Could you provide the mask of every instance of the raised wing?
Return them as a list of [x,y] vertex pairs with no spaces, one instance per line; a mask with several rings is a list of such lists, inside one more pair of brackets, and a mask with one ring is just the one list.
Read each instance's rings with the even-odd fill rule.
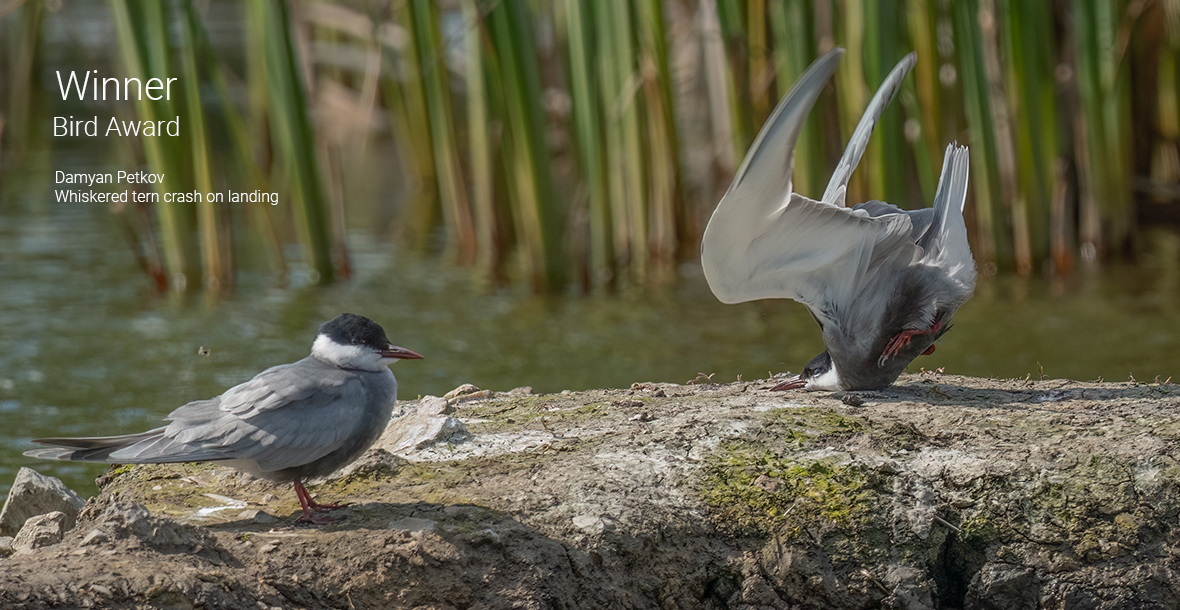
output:
[[722,302],[733,303],[768,298],[790,298],[808,305],[816,314],[829,319],[838,317],[839,311],[855,302],[871,272],[885,264],[908,265],[920,252],[911,239],[911,221],[904,213],[870,217],[865,211],[839,207],[792,194],[790,202],[769,218],[765,219],[757,230],[751,229],[748,241],[731,250],[735,256],[705,264],[706,276],[714,293]]
[[911,52],[898,63],[882,83],[871,100],[847,145],[842,157],[831,178],[821,200],[839,206],[844,206],[847,187],[850,177],[863,155],[873,131],[885,109],[899,91],[903,80],[916,63],[917,53]]
[[[801,125],[836,66],[841,52],[835,49],[816,61],[780,103],[753,144],[734,181],[711,218],[702,238],[702,265],[710,287],[719,300],[728,304],[767,298],[789,298],[803,302],[818,316],[830,317],[832,311],[851,306],[863,286],[867,273],[883,264],[910,264],[920,253],[911,236],[913,226],[906,213],[872,213],[809,199],[791,192],[791,174],[795,142]],[[895,91],[897,81],[913,63],[909,57],[891,75],[886,84]],[[845,152],[845,158],[853,167],[864,150],[861,142],[859,151]],[[873,102],[891,99],[893,93],[878,93]],[[877,120],[860,123],[870,131]]]
[[[758,202],[747,205],[745,211],[769,214],[786,202],[791,190],[794,149],[801,126],[837,67],[844,52],[842,48],[834,48],[813,62],[777,106],[752,144],[737,172],[726,196],[733,194],[748,202]],[[717,211],[725,205],[723,200]]]

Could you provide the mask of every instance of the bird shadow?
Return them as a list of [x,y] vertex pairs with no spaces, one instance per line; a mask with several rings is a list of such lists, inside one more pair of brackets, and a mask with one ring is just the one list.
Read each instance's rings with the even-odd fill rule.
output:
[[277,522],[259,522],[253,519],[243,518],[212,523],[205,525],[210,531],[230,533],[268,532],[272,533],[314,531],[328,532],[385,529],[396,531],[415,532],[419,531],[430,532],[436,531],[440,524],[491,522],[498,522],[506,518],[506,514],[493,508],[470,504],[444,504],[424,502],[399,503],[379,501],[361,501],[347,504],[340,509],[323,514],[340,520],[334,523],[316,524],[298,521],[301,510],[294,510],[284,515],[276,515]]
[[888,404],[892,403],[919,402],[935,405],[950,405],[968,408],[1030,408],[1054,410],[1064,406],[1076,407],[1080,402],[1095,407],[1129,401],[1157,401],[1180,398],[1180,385],[1125,382],[1119,384],[1086,382],[1063,379],[1041,380],[990,380],[978,382],[963,382],[935,377],[897,385],[878,391],[850,391],[833,393],[831,397],[853,406],[859,403]]

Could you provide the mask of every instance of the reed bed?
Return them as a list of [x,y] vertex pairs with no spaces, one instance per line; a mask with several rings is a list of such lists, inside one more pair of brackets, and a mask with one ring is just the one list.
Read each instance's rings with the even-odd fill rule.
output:
[[[128,0],[109,0],[123,73],[146,80],[153,76],[177,74],[180,95],[156,100],[143,98],[134,103],[135,118],[152,121],[180,117],[182,137],[143,137],[133,153],[153,172],[165,174],[166,182],[152,185],[159,199],[154,205],[154,221],[142,221],[142,210],[131,207],[115,210],[131,218],[123,220],[138,252],[146,252],[144,266],[152,274],[159,267],[158,286],[182,292],[198,285],[213,293],[232,288],[234,277],[234,234],[241,233],[263,244],[273,268],[285,276],[287,265],[282,249],[283,238],[267,202],[248,203],[245,214],[232,214],[237,206],[207,196],[232,190],[271,192],[272,185],[283,184],[280,196],[286,200],[311,280],[325,284],[347,270],[347,258],[337,246],[323,184],[316,136],[310,123],[308,94],[296,45],[288,3],[274,0],[247,3],[242,17],[251,38],[249,61],[249,120],[243,119],[222,65],[212,47],[202,19],[191,1],[141,3]],[[227,154],[217,154],[209,115],[218,115],[218,130],[229,142]],[[200,192],[203,198],[195,203],[168,202],[165,192]],[[217,91],[216,105],[201,97],[204,87]],[[263,149],[256,145],[260,140],[270,144]]]
[[[189,0],[145,4],[111,0],[123,70],[129,74],[178,73],[188,89],[180,100],[136,104],[139,118],[184,115],[191,135],[183,146],[163,139],[141,142],[145,162],[204,190],[229,182],[259,189],[282,183],[291,211],[256,209],[244,220],[265,241],[276,269],[283,269],[284,226],[292,221],[308,267],[324,282],[347,272],[340,150],[367,146],[383,116],[403,159],[404,189],[413,195],[398,216],[405,245],[426,249],[440,233],[450,260],[473,267],[488,282],[520,277],[538,291],[608,289],[672,278],[680,262],[695,260],[700,231],[762,122],[810,61],[835,44],[849,52],[799,138],[793,179],[797,192],[817,197],[872,92],[896,62],[915,49],[919,62],[881,121],[849,189],[849,202],[880,198],[907,208],[930,205],[945,143],[956,140],[972,147],[972,185],[967,213],[975,255],[983,271],[1009,270],[1024,275],[1069,273],[1075,267],[1133,253],[1139,225],[1174,216],[1180,176],[1180,0],[1065,0],[1053,3],[1006,0],[641,0],[630,2],[491,0],[407,0],[377,7],[357,2],[267,0],[242,4],[246,73],[236,80],[207,43],[201,17]],[[160,204],[154,207],[160,256],[175,289],[200,274],[207,289],[228,286],[233,280],[232,216],[217,205],[179,207]],[[326,135],[320,105],[334,91],[363,125],[351,144]],[[19,42],[7,51],[10,74],[28,80],[29,42]],[[28,2],[5,22],[40,25],[40,2]],[[226,156],[211,153],[209,130],[224,130],[232,144]],[[198,84],[218,91],[216,110],[203,109]],[[10,89],[7,113],[14,118],[28,112]],[[5,132],[6,153],[17,146],[16,125]],[[178,42],[165,39],[178,23],[185,34]]]

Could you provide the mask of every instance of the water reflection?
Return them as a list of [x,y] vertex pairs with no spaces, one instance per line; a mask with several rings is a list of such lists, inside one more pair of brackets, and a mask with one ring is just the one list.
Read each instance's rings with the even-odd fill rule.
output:
[[[19,465],[34,465],[88,495],[103,466],[37,462],[20,456],[29,438],[47,435],[117,434],[147,429],[183,402],[210,397],[270,366],[304,357],[317,324],[345,310],[361,313],[382,322],[395,342],[425,354],[426,360],[395,365],[404,398],[443,393],[464,382],[500,391],[527,385],[540,392],[628,385],[637,381],[685,382],[704,372],[718,381],[759,378],[775,371],[796,370],[823,348],[819,331],[802,306],[786,301],[723,305],[713,299],[696,265],[684,265],[681,280],[668,287],[584,298],[540,297],[513,290],[489,293],[474,287],[466,271],[447,268],[436,260],[401,256],[383,239],[362,228],[350,234],[357,272],[352,281],[327,288],[275,287],[269,275],[246,276],[235,294],[216,302],[197,296],[157,295],[140,272],[106,209],[31,198],[0,206],[0,427],[0,493],[5,492]],[[1054,282],[1003,277],[981,278],[976,297],[959,311],[955,325],[932,356],[917,359],[911,369],[945,367],[948,372],[986,376],[1021,377],[1040,374],[1066,378],[1148,381],[1180,374],[1179,236],[1157,231],[1146,238],[1147,252],[1139,265],[1106,267]]]

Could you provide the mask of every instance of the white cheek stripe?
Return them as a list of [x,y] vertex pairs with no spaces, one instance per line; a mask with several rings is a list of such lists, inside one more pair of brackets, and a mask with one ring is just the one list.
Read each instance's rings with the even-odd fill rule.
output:
[[327,335],[318,335],[313,344],[312,352],[316,357],[322,360],[344,368],[375,368],[378,364],[380,357],[371,350],[361,346],[347,345],[342,345],[333,341]]
[[833,360],[831,369],[809,381],[807,390],[828,390],[837,391],[842,389],[839,383],[839,376]]

